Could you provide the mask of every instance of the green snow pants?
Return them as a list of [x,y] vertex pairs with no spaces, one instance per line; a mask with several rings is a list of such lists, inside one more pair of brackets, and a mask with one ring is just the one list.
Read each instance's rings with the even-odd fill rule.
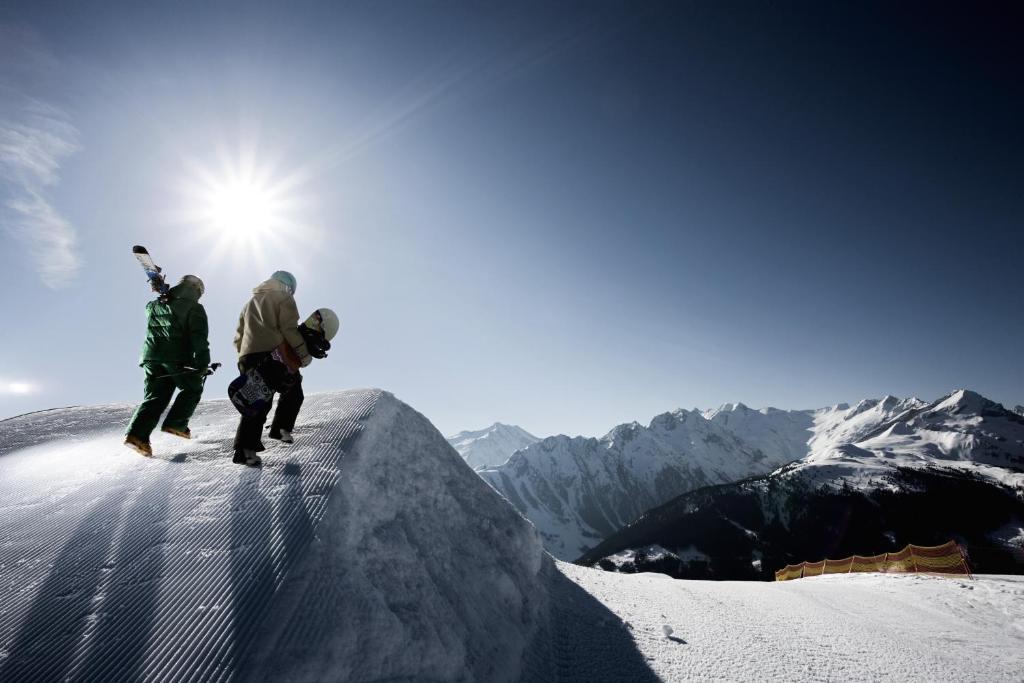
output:
[[135,412],[128,429],[128,434],[148,442],[150,435],[157,425],[161,415],[170,402],[176,388],[180,391],[163,422],[163,426],[182,430],[187,429],[189,420],[201,398],[204,384],[202,375],[198,372],[184,371],[181,365],[152,362],[142,364],[145,372],[144,399]]

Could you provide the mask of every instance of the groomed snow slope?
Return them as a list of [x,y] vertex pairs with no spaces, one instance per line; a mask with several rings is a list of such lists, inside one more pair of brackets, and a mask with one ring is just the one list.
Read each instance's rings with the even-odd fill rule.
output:
[[975,580],[874,574],[832,575],[779,583],[680,581],[658,574],[622,575],[558,562],[558,568],[613,611],[617,619],[605,625],[606,638],[620,631],[630,632],[655,673],[665,681],[884,680],[1019,681],[1024,667],[1024,578],[984,576]]
[[[231,464],[230,445],[237,414],[224,400],[202,404],[192,425],[196,439],[187,442],[157,432],[154,459],[141,458],[121,445],[128,405],[47,411],[0,422],[0,680],[253,680],[438,681],[575,680],[585,650],[576,650],[570,640],[611,614],[556,571],[529,523],[472,472],[427,419],[387,393],[374,390],[307,396],[294,447],[269,442],[262,470]],[[621,637],[612,663],[601,667],[610,678],[645,680],[651,673],[628,637]]]

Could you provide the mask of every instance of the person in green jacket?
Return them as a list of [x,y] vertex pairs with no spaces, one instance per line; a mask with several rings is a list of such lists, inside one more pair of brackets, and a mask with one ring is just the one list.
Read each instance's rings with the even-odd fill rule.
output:
[[140,361],[145,373],[144,399],[135,412],[128,429],[125,444],[145,456],[153,456],[149,438],[177,388],[180,392],[163,421],[162,431],[187,439],[191,437],[188,422],[200,400],[210,360],[207,314],[199,301],[204,292],[203,280],[193,275],[186,275],[170,290],[166,301],[154,300],[147,304],[147,334]]

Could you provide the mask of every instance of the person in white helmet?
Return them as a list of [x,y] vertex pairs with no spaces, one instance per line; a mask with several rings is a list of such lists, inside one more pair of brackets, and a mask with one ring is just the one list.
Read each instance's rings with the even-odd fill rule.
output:
[[[289,375],[283,385],[287,387],[281,393],[270,428],[269,437],[289,444],[294,442],[292,433],[304,398],[302,387],[302,377],[299,371],[299,365],[291,354],[285,354],[285,364]],[[320,359],[325,358],[330,347],[330,340],[334,338],[340,326],[337,316],[330,308],[316,309],[299,328],[306,344],[307,350],[312,357]]]

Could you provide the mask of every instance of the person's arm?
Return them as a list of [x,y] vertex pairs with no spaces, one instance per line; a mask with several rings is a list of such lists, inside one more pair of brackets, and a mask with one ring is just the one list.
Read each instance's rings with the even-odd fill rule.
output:
[[205,369],[211,363],[208,338],[208,319],[204,308],[201,304],[197,304],[189,311],[188,322],[188,330],[191,347],[194,355],[194,368],[199,369]]
[[288,295],[282,301],[279,313],[279,322],[281,331],[285,339],[298,356],[301,368],[309,365],[312,359],[307,349],[304,338],[298,329],[299,317],[294,298]]
[[244,318],[245,310],[243,307],[243,310],[239,317],[236,333],[233,341],[236,349],[236,353],[240,354],[245,328]]
[[297,354],[287,342],[283,342],[276,348],[281,358],[281,359],[288,368],[291,373],[297,373],[301,366],[301,362]]

